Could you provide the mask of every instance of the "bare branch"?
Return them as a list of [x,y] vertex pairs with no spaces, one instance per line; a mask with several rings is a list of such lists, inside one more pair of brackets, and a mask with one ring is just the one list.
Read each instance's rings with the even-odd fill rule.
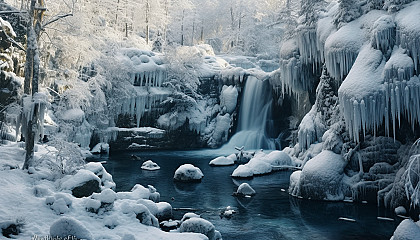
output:
[[73,13],[67,13],[69,14],[59,15],[52,19],[42,25],[42,29],[43,29],[48,25],[53,23],[63,18],[70,17],[68,16],[73,16]]

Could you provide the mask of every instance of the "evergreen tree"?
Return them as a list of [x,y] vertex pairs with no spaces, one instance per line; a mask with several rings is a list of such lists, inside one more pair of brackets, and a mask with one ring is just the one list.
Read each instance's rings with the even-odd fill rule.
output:
[[339,7],[338,11],[334,17],[334,23],[337,27],[341,27],[343,24],[352,21],[357,18],[361,15],[361,8],[358,2],[357,2],[353,0],[340,0],[339,3]]

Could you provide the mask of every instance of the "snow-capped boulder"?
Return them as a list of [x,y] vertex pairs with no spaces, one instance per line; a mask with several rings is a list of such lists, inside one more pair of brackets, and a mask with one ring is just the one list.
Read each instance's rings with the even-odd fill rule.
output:
[[94,240],[94,239],[91,233],[82,223],[75,219],[71,217],[62,217],[56,221],[51,225],[50,230],[50,236],[54,238],[54,237],[58,237],[62,239],[63,239],[69,236],[72,236],[78,239]]
[[157,209],[157,211],[155,215],[158,219],[159,221],[168,220],[172,218],[172,207],[169,203],[165,202],[158,202],[160,203],[156,203]]
[[86,199],[85,203],[85,207],[86,211],[94,213],[98,213],[99,209],[101,206],[101,201],[94,199],[89,198],[87,199]]
[[160,228],[164,231],[169,232],[171,230],[177,229],[179,227],[180,223],[180,221],[178,220],[167,220],[169,221],[164,221],[160,222]]
[[153,226],[158,227],[159,225],[159,223],[156,217],[150,213],[149,209],[144,205],[142,204],[136,204],[133,206],[133,210],[136,214],[136,217],[141,223],[149,226]]
[[190,212],[186,213],[185,213],[181,220],[180,224],[181,222],[181,224],[185,221],[192,218],[200,218],[200,215]]
[[404,219],[398,226],[394,232],[393,237],[392,235],[391,240],[410,240],[419,239],[420,233],[420,222],[414,222],[410,219]]
[[294,171],[290,176],[290,180],[289,187],[288,191],[290,195],[295,196],[295,197],[300,196],[300,179],[302,171],[298,170],[299,171]]
[[82,197],[86,197],[92,195],[92,193],[96,192],[100,192],[101,189],[100,186],[101,181],[98,176],[97,176],[92,172],[84,169],[80,169],[75,175],[67,176],[63,178],[63,182],[61,183],[61,187],[66,190],[70,190],[72,192],[73,196],[80,198]]
[[146,188],[143,186],[139,184],[136,184],[131,190],[130,192],[117,192],[117,198],[120,199],[129,199],[136,200],[141,198],[148,199],[150,196],[150,189]]
[[157,170],[161,169],[160,168],[160,166],[151,160],[148,160],[146,161],[142,164],[141,169],[146,170],[152,171]]
[[254,174],[252,169],[247,165],[239,165],[233,172],[231,176],[233,177],[244,178],[248,178],[253,177]]
[[180,232],[189,232],[200,233],[206,235],[209,239],[210,240],[215,240],[216,238],[215,233],[215,229],[214,225],[210,222],[204,219],[200,218],[190,218],[182,223],[179,229]]
[[211,166],[227,166],[234,165],[236,157],[235,158],[229,157],[220,156],[210,161],[209,164]]
[[252,196],[256,194],[256,191],[247,183],[242,183],[238,188],[236,192],[235,191],[235,195],[242,196]]
[[303,198],[323,200],[340,200],[344,199],[344,196],[342,188],[342,181],[344,174],[344,169],[347,163],[342,156],[329,150],[325,150],[307,162],[303,168],[300,174],[299,182],[294,184],[299,184],[300,193]]
[[175,171],[174,178],[175,181],[190,182],[194,182],[201,181],[201,180],[204,176],[201,170],[197,167],[191,164],[185,164],[183,165],[182,165]]
[[102,190],[108,188],[115,190],[116,186],[115,182],[113,180],[112,175],[108,173],[101,163],[97,162],[90,162],[85,165],[85,169],[90,171],[100,178],[101,182],[101,188]]
[[158,208],[155,202],[152,201],[147,199],[140,199],[136,201],[138,202],[136,203],[141,204],[147,207],[151,214],[156,215],[158,211]]

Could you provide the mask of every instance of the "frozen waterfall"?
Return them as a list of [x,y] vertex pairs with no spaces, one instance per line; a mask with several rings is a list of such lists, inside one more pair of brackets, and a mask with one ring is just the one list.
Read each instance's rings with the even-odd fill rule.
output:
[[244,149],[274,149],[276,148],[274,140],[269,138],[266,133],[267,127],[267,123],[271,116],[272,106],[272,99],[271,88],[268,81],[262,81],[253,76],[249,76],[245,85],[240,108],[238,122],[238,129],[236,134],[232,137],[228,143],[223,146],[224,149],[232,149],[235,147],[240,147],[244,146]]

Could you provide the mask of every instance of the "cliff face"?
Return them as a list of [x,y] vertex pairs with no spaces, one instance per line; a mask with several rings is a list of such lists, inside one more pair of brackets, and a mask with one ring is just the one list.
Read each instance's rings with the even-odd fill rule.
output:
[[[310,26],[303,24],[298,27],[297,34],[291,39],[285,41],[281,49],[280,72],[279,77],[273,82],[278,86],[282,86],[282,91],[288,93],[297,93],[307,92],[316,98],[314,105],[301,122],[297,131],[297,144],[285,150],[302,163],[303,171],[295,175],[293,186],[290,190],[294,195],[320,199],[339,200],[350,198],[356,201],[367,201],[393,207],[403,205],[408,209],[410,204],[417,204],[410,194],[400,199],[390,197],[397,192],[403,192],[402,183],[408,179],[401,177],[396,173],[407,170],[408,159],[414,153],[405,151],[419,136],[420,107],[418,96],[420,90],[419,69],[419,44],[420,28],[415,23],[420,15],[420,1],[416,1],[388,11],[365,9],[364,13],[350,21],[334,24],[343,6],[334,3],[327,7],[328,11],[319,15],[319,19]],[[337,173],[343,177],[332,195],[319,194],[319,185],[323,181],[306,184],[316,160],[315,156],[324,151],[332,151],[343,156],[347,163],[343,172]],[[311,86],[317,83],[318,75],[321,71],[319,66],[325,66],[317,90],[311,93]],[[323,171],[328,171],[332,166],[324,165]]]

